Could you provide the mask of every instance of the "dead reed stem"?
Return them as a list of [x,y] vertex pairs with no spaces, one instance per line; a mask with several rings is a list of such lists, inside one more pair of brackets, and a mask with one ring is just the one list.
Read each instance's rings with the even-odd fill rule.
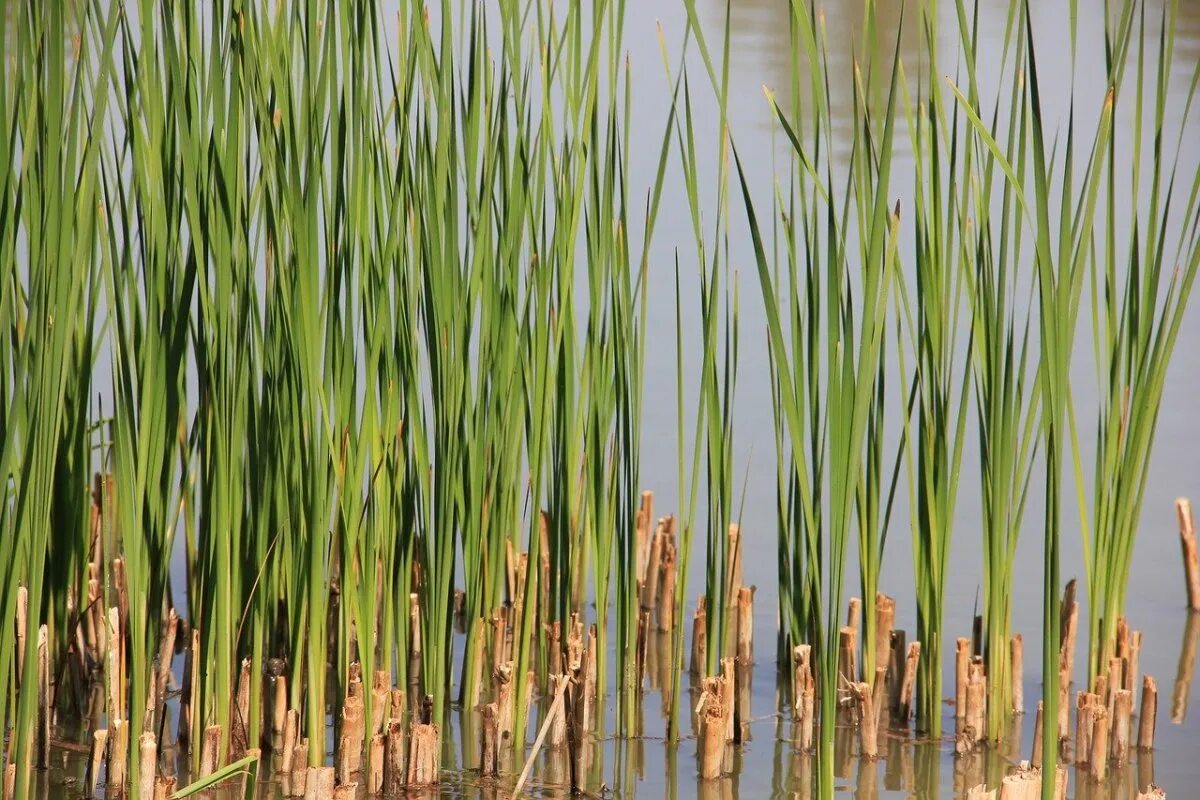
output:
[[498,722],[497,718],[498,714],[495,703],[489,703],[483,706],[481,714],[481,774],[486,777],[493,777],[499,774],[498,748],[499,744]]
[[1127,763],[1130,744],[1132,721],[1133,695],[1129,690],[1121,689],[1114,692],[1114,710],[1112,734],[1112,758],[1118,768]]
[[304,796],[305,800],[332,800],[335,786],[335,771],[333,767],[308,767]]
[[871,685],[865,682],[854,683],[854,693],[859,705],[861,722],[860,727],[861,752],[862,758],[873,759],[878,756],[878,722]]
[[691,645],[690,674],[697,678],[704,673],[707,660],[707,620],[706,597],[702,594],[698,600],[694,614]]
[[723,686],[720,678],[709,678],[704,681],[704,688],[701,695],[699,712],[701,717],[700,744],[700,776],[704,781],[720,778],[726,739],[725,735],[727,710],[723,703]]
[[913,641],[908,647],[900,693],[897,718],[897,722],[902,725],[906,724],[910,717],[916,682],[921,649],[920,641]]
[[177,781],[176,777],[172,776],[160,776],[156,778],[153,791],[153,800],[169,800],[174,793]]
[[1037,710],[1035,721],[1032,757],[1031,762],[1033,767],[1037,768],[1040,767],[1043,748],[1044,736],[1044,701],[1039,700]]
[[1090,749],[1094,723],[1093,721],[1094,695],[1085,691],[1078,692],[1076,707],[1076,764],[1085,764],[1089,762],[1091,754]]
[[1110,721],[1107,708],[1102,705],[1098,705],[1093,708],[1093,728],[1090,761],[1091,769],[1098,780],[1103,780],[1106,774],[1109,749],[1109,737]]
[[739,663],[743,665],[753,665],[753,607],[755,587],[740,587],[737,592],[737,658]]
[[440,772],[440,727],[433,723],[420,723],[414,722],[410,729],[409,758],[408,762],[407,779],[409,786],[424,786],[437,784]]
[[289,778],[290,788],[290,796],[295,797],[303,797],[306,790],[308,770],[308,739],[304,738],[296,744],[293,750],[292,767]]
[[394,720],[389,723],[388,731],[385,742],[384,777],[384,794],[390,796],[399,795],[403,792],[407,777],[405,767],[406,741],[403,724],[400,720]]
[[385,747],[385,736],[377,733],[372,736],[368,750],[367,790],[368,794],[377,795],[383,791],[384,781]]
[[129,737],[129,722],[124,720],[113,720],[110,724],[109,747],[107,777],[107,794],[119,796],[123,795],[127,778]]
[[1198,545],[1190,503],[1187,498],[1179,498],[1176,502],[1188,602],[1188,608],[1193,611],[1200,611],[1200,549]]
[[956,638],[955,661],[956,691],[955,716],[960,719],[965,717],[967,713],[967,700],[968,672],[971,654],[971,643],[970,639],[963,637]]
[[983,666],[981,662],[975,660],[969,667],[969,672],[966,690],[966,726],[971,735],[973,744],[977,744],[985,739],[986,731],[985,725],[986,713],[986,679],[983,673]]
[[1023,671],[1023,636],[1018,633],[1013,636],[1010,643],[1011,673],[1011,686],[1012,708],[1014,714],[1024,714]]
[[1139,718],[1138,749],[1145,751],[1152,750],[1154,745],[1157,711],[1157,685],[1155,680],[1151,675],[1146,675],[1143,680],[1141,711]]
[[875,624],[874,663],[864,665],[865,670],[870,670],[877,674],[881,666],[885,667],[885,677],[892,633],[894,628],[895,614],[895,600],[886,594],[877,593],[875,603]]
[[148,732],[141,734],[139,741],[139,766],[140,770],[139,779],[139,798],[149,798],[153,796],[157,766],[157,744],[154,734]]
[[98,791],[101,770],[104,764],[108,734],[107,729],[98,729],[92,733],[93,743],[86,788],[89,797],[95,797]]

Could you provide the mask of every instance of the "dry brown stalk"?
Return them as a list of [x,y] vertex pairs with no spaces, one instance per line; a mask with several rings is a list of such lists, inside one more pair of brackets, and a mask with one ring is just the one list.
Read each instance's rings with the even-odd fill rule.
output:
[[1151,675],[1146,675],[1143,680],[1141,711],[1139,719],[1138,747],[1142,750],[1152,750],[1154,745],[1157,711],[1157,685],[1155,680]]
[[1012,711],[1016,714],[1024,714],[1023,671],[1023,636],[1018,633],[1013,636],[1010,643]]
[[1189,610],[1200,611],[1200,545],[1198,545],[1190,504],[1187,498],[1179,498],[1176,502],[1186,586]]

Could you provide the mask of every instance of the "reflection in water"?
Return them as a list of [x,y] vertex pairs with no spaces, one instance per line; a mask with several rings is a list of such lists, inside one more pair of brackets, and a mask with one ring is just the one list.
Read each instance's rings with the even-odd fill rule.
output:
[[1136,760],[1118,767],[1114,765],[1104,781],[1098,781],[1091,771],[1083,766],[1075,767],[1070,778],[1076,800],[1127,800],[1135,798],[1153,782],[1154,769],[1152,752],[1138,752]]
[[940,754],[936,745],[913,746],[913,754],[915,765],[915,780],[913,784],[913,789],[918,792],[920,796],[929,800],[939,800],[941,787],[940,772]]
[[985,782],[984,762],[985,758],[985,753],[981,748],[964,753],[955,755],[953,778],[953,788],[955,797],[964,797],[969,789]]
[[1137,785],[1139,789],[1143,789],[1155,783],[1154,762],[1154,755],[1153,750],[1140,750],[1137,755],[1137,770],[1138,776]]
[[1022,722],[1023,714],[1011,716],[1009,721],[1003,744],[1006,749],[1006,755],[1010,762],[1015,762],[1020,760],[1023,727]]
[[542,780],[547,786],[546,797],[559,798],[569,794],[570,778],[567,752],[562,748],[546,750],[545,758],[542,769]]
[[[581,794],[588,797],[634,798],[639,795],[670,800],[686,797],[738,800],[744,787],[747,796],[813,800],[816,756],[797,751],[792,744],[790,712],[762,717],[756,724],[756,745],[728,745],[725,773],[717,780],[701,781],[693,741],[668,742],[660,738],[622,739],[588,736],[573,766],[567,748],[545,749],[538,756],[533,778],[527,783],[528,796],[566,800],[572,796],[573,771],[580,776]],[[838,727],[835,756],[840,791],[858,800],[900,797],[940,800],[944,788],[947,800],[966,800],[969,788],[983,784],[994,790],[1017,763],[1008,744],[955,755],[950,738],[942,742],[915,739],[898,731],[887,732],[878,759],[863,759],[858,753],[856,729],[849,723]],[[1085,766],[1071,768],[1070,794],[1078,800],[1132,800],[1155,779],[1154,753],[1137,751],[1135,758],[1122,767],[1111,767],[1108,779],[1098,783]],[[442,796],[494,800],[508,797],[521,763],[510,763],[502,779],[482,778],[473,764],[479,757],[457,755],[461,770],[444,769]],[[84,784],[87,756],[81,752],[56,748],[51,781],[40,780],[37,797],[64,796],[56,787]],[[459,732],[452,742],[470,742],[465,731],[473,725],[471,712],[456,712],[452,715]],[[277,800],[280,786],[261,782],[256,796],[262,800]],[[209,800],[241,800],[235,793],[218,792]],[[605,750],[611,750],[613,770],[605,773]],[[1020,725],[1015,723],[1008,735],[1017,741]],[[772,764],[768,783],[765,770],[767,758]]]
[[[813,793],[813,783],[815,766],[813,755],[796,751],[792,751],[788,762],[789,774],[785,789],[785,796],[792,796],[800,800],[810,800]],[[778,761],[775,768],[778,769]]]
[[[896,46],[900,48],[900,60],[910,81],[921,72],[914,67],[923,56],[918,16],[912,4],[901,2],[877,2],[871,18],[866,17],[864,0],[828,0],[820,3],[827,34],[828,79],[835,149],[849,142],[853,116],[853,62],[877,64],[876,80],[888,80]],[[745,75],[744,97],[748,107],[732,108],[734,119],[750,116],[758,128],[774,129],[767,102],[755,90],[760,83],[773,90],[788,115],[795,114],[790,94],[793,49],[804,62],[803,45],[793,48],[788,21],[790,0],[742,0],[731,5],[722,0],[709,0],[702,21],[707,30],[720,30],[727,7],[730,14],[731,55],[734,81]],[[1176,2],[1176,69],[1189,78],[1200,52],[1200,2]],[[994,41],[997,51],[1009,18],[1010,0],[983,0],[979,2],[979,29],[984,41]],[[947,4],[938,21],[942,72],[953,74],[959,57],[958,21],[955,17],[954,4]],[[1081,42],[1103,42],[1104,0],[1080,1]],[[1070,95],[1069,79],[1050,83],[1052,107],[1066,103]],[[1146,19],[1157,19],[1164,11],[1164,0],[1145,0]],[[869,59],[864,57],[864,32],[869,23],[874,25],[875,35]],[[896,137],[897,155],[907,155],[910,143],[905,135]],[[803,63],[799,85],[808,86],[810,72]],[[918,85],[909,85],[916,103]],[[1047,3],[1044,20],[1054,17]],[[997,67],[983,61],[979,70]],[[1045,57],[1053,61],[1056,54],[1048,51]],[[734,92],[732,103],[738,104],[738,92]]]
[[[748,714],[753,697],[749,676],[738,675],[747,694],[736,698],[740,716],[746,720],[742,744],[726,746],[722,778],[701,782],[694,739],[671,743],[661,736],[659,704],[646,694],[638,727],[648,731],[644,738],[628,740],[608,738],[602,727],[578,747],[574,764],[569,749],[542,749],[528,787],[530,795],[541,798],[570,798],[572,784],[580,785],[583,796],[624,798],[647,797],[695,797],[736,800],[744,788],[747,796],[811,800],[815,795],[816,756],[796,751],[786,676],[775,681],[773,693],[757,700],[778,710],[773,715],[760,706],[757,721]],[[994,789],[1022,758],[1022,717],[1011,720],[1001,745],[956,755],[950,737],[943,741],[914,740],[907,730],[885,728],[878,760],[860,758],[856,720],[846,714],[836,732],[834,759],[840,791],[859,800],[895,797],[965,800],[968,790],[981,784]],[[476,709],[454,711],[447,751],[443,756],[445,796],[494,800],[506,797],[524,759],[509,758],[502,779],[481,778],[478,773],[480,720]],[[1085,767],[1071,767],[1071,796],[1083,800],[1132,800],[1156,779],[1154,752],[1136,752],[1124,767],[1111,766],[1108,779],[1098,783]],[[85,784],[87,753],[56,747],[51,781],[40,781],[37,797],[64,796],[56,787]],[[1176,705],[1183,714],[1200,639],[1200,612],[1187,616],[1176,684]],[[278,798],[278,785],[259,784],[257,797],[267,800]],[[175,748],[164,749],[160,766],[165,774],[174,768]],[[103,699],[84,703],[82,712],[103,714]],[[539,725],[549,701],[542,696],[533,725]],[[231,794],[217,793],[211,800],[240,800]],[[177,773],[186,777],[187,764],[180,761]],[[660,685],[670,686],[669,675],[659,675]],[[601,716],[598,725],[605,726],[611,717]],[[763,673],[770,673],[772,665],[762,664]]]
[[666,783],[663,794],[665,800],[676,800],[678,796],[678,759],[679,747],[664,741],[664,759],[666,766]]
[[[480,740],[480,715],[476,710],[464,710],[460,716],[460,738],[459,751],[457,755],[463,768],[468,769],[479,769],[482,756]],[[447,758],[443,756],[443,764]]]
[[727,776],[712,780],[696,779],[696,797],[700,800],[733,800],[737,797],[734,778]]
[[[911,13],[901,27],[905,3],[877,3],[873,20],[875,35],[871,51],[864,59],[865,4],[859,0],[824,3],[832,132],[835,148],[845,147],[851,138],[854,110],[854,63],[878,65],[872,80],[875,85],[885,85],[890,78],[893,56],[898,43],[902,62],[913,65],[919,57],[920,34],[916,15]],[[790,41],[788,0],[746,0],[730,6],[731,63],[736,70],[755,76],[756,81],[775,91],[782,106],[790,116],[795,112],[790,97],[792,52],[802,52],[803,45]],[[724,0],[711,0],[705,22],[709,29],[718,30],[727,6]],[[754,116],[763,127],[771,126],[761,94],[753,92],[746,101],[760,104],[765,113]],[[898,152],[906,152],[909,144],[906,136],[896,136]],[[804,64],[799,78],[802,86],[809,86],[810,73]],[[908,75],[916,75],[919,71],[909,68]],[[837,156],[844,156],[848,151],[838,150]]]
[[1195,666],[1198,642],[1200,638],[1200,612],[1189,610],[1184,631],[1172,698],[1171,721],[1176,724],[1183,724],[1187,715],[1188,699]]
[[886,751],[886,762],[884,772],[884,786],[889,791],[911,791],[914,784],[915,772],[912,747],[902,738],[889,736]]
[[876,761],[865,758],[859,758],[855,795],[855,800],[878,800],[878,770]]
[[834,776],[839,779],[849,779],[851,773],[852,759],[852,752],[855,739],[855,729],[846,724],[839,724],[835,730],[834,749]]
[[753,676],[752,664],[736,666],[735,689],[736,693],[735,716],[735,724],[737,728],[735,735],[738,742],[744,743],[751,741],[751,723],[752,719],[751,708],[751,700]]

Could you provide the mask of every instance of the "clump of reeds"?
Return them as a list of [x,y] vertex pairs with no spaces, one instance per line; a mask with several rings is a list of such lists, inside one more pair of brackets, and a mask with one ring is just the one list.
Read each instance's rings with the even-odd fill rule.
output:
[[[683,565],[687,563],[692,535],[697,526],[704,531],[706,554],[704,591],[693,637],[693,652],[700,663],[691,665],[696,678],[717,676],[724,658],[738,654],[739,664],[748,667],[749,653],[739,653],[739,613],[747,613],[746,603],[740,601],[743,569],[740,518],[734,496],[733,453],[733,413],[738,372],[739,300],[737,279],[730,269],[728,247],[729,224],[730,134],[726,113],[729,83],[729,33],[726,25],[719,60],[714,61],[703,35],[696,39],[715,94],[717,106],[715,208],[711,233],[704,230],[705,206],[693,102],[687,70],[682,67],[675,81],[674,133],[685,190],[698,275],[699,327],[699,374],[694,433],[690,445],[684,441],[684,336],[682,324],[684,299],[680,293],[679,254],[676,266],[676,329],[679,496],[683,505]],[[702,495],[706,504],[701,521],[695,519],[695,505]],[[676,635],[676,658],[682,659],[682,630]],[[679,720],[672,710],[668,726],[673,736]],[[733,721],[734,708],[725,708],[727,719]],[[686,465],[687,450],[691,449],[690,470]],[[669,63],[667,78],[672,81]]]
[[800,568],[790,578],[792,606],[786,618],[791,642],[813,645],[819,707],[819,785],[823,794],[832,790],[834,729],[839,691],[838,647],[845,561],[854,533],[855,507],[868,454],[868,419],[878,393],[888,311],[896,273],[899,215],[889,195],[893,137],[900,103],[899,71],[893,61],[882,113],[872,109],[861,69],[848,76],[855,96],[850,162],[844,174],[834,177],[829,85],[816,80],[807,87],[800,78],[802,68],[814,75],[828,74],[822,28],[815,10],[793,5],[790,20],[794,38],[790,107],[810,109],[807,121],[791,120],[772,98],[773,106],[793,148],[793,169],[785,189],[778,194],[776,211],[783,252],[774,259],[768,255],[746,176],[738,164],[767,320],[776,413],[780,421],[781,532],[790,562]]
[[1106,24],[1106,37],[1111,41],[1105,66],[1115,111],[1130,106],[1131,125],[1126,136],[1112,138],[1099,156],[1104,192],[1101,244],[1088,258],[1093,350],[1099,386],[1090,521],[1084,513],[1085,556],[1088,596],[1088,677],[1093,679],[1103,671],[1116,649],[1118,621],[1124,613],[1133,549],[1139,526],[1167,370],[1200,265],[1199,208],[1200,172],[1180,173],[1179,159],[1186,131],[1193,126],[1191,109],[1200,69],[1194,70],[1177,131],[1169,130],[1167,108],[1175,65],[1175,30],[1179,8],[1173,2],[1164,9],[1156,31],[1139,4],[1127,3]]
[[[66,7],[25,2],[0,17],[0,41],[13,44],[0,85],[0,530],[0,727],[10,734],[2,761],[16,797],[28,796],[34,767],[49,767],[57,715],[78,711],[90,760],[87,787],[144,798],[173,792],[172,748],[187,752],[192,792],[270,769],[289,796],[348,796],[357,781],[388,794],[440,781],[443,726],[452,703],[479,721],[480,773],[490,782],[520,764],[538,694],[545,700],[536,746],[568,759],[571,789],[581,789],[613,672],[619,735],[639,735],[645,678],[663,689],[670,738],[677,739],[689,551],[696,528],[706,536],[705,590],[692,624],[702,778],[725,773],[727,746],[748,736],[754,588],[742,585],[744,542],[733,477],[733,412],[739,353],[738,285],[729,253],[730,181],[737,166],[766,316],[776,452],[782,661],[789,663],[800,749],[818,749],[822,795],[832,793],[837,718],[857,720],[863,756],[873,758],[886,720],[939,731],[943,594],[969,400],[976,401],[984,501],[984,617],[957,651],[962,751],[972,750],[1021,705],[1022,640],[1008,631],[1015,548],[1038,448],[1046,461],[1043,701],[1036,763],[1055,776],[1074,656],[1075,586],[1059,587],[1063,471],[1076,431],[1069,380],[1079,302],[1090,274],[1095,359],[1103,377],[1087,566],[1090,684],[1077,701],[1077,753],[1099,774],[1153,743],[1158,687],[1146,675],[1137,737],[1132,724],[1140,635],[1120,616],[1166,370],[1200,263],[1200,174],[1181,180],[1164,133],[1177,8],[1168,8],[1153,53],[1141,3],[1126,0],[1106,26],[1108,93],[1091,108],[1075,97],[1060,151],[1052,149],[1027,3],[1013,4],[996,107],[984,110],[975,65],[979,20],[957,3],[967,89],[940,85],[935,8],[918,9],[924,49],[915,104],[900,59],[868,24],[854,69],[834,75],[822,14],[814,3],[789,5],[792,58],[786,101],[768,97],[792,157],[763,223],[729,121],[730,23],[715,58],[687,0],[689,27],[718,103],[716,213],[708,229],[693,97],[681,57],[653,177],[630,187],[630,67],[621,54],[624,4],[400,4],[394,29],[376,2],[201,6],[80,0]],[[639,463],[650,247],[672,149],[678,149],[697,265],[701,347],[695,430],[685,444],[683,253],[675,261],[680,517],[657,517]],[[920,641],[908,641],[878,583],[901,458],[907,455]],[[893,197],[897,124],[913,142],[915,197]],[[1112,115],[1126,102],[1135,110],[1130,181]],[[844,601],[844,564],[857,541],[862,597]],[[901,415],[904,440],[892,467],[885,449],[890,407]],[[834,132],[833,94],[851,96],[850,132]],[[904,392],[886,393],[890,347],[900,355]],[[187,585],[169,579],[179,532]],[[1152,145],[1139,127],[1153,90]],[[1115,241],[1122,217],[1134,219],[1127,244]],[[641,245],[629,242],[632,215],[641,215]],[[1023,768],[1009,785],[1041,782]],[[1132,184],[1130,216],[1117,195]]]
[[[1032,43],[1031,23],[1026,4],[1021,16],[1026,38],[1026,73],[1029,86],[1028,136],[1029,174],[1018,175],[1004,152],[959,91],[955,90],[974,130],[1016,188],[1015,197],[1033,232],[1036,294],[1039,312],[1039,402],[1046,468],[1045,503],[1043,645],[1044,719],[1057,727],[1060,692],[1059,654],[1060,648],[1059,587],[1062,475],[1068,437],[1069,376],[1078,308],[1086,261],[1091,249],[1101,174],[1099,157],[1107,148],[1111,132],[1112,90],[1098,110],[1093,137],[1078,186],[1075,182],[1075,146],[1073,125],[1063,157],[1050,161],[1047,157],[1047,131],[1038,78],[1037,60]],[[1058,735],[1043,736],[1041,768],[1054,770],[1058,759]],[[1063,195],[1057,218],[1051,216],[1051,194]],[[1051,787],[1043,787],[1043,797],[1050,797]]]
[[[61,665],[65,632],[70,630],[82,604],[80,568],[89,549],[88,507],[80,501],[90,478],[93,365],[99,346],[95,331],[103,245],[110,219],[96,210],[105,204],[100,162],[104,140],[91,132],[106,120],[115,66],[111,55],[118,10],[56,4],[52,9],[25,3],[6,10],[0,32],[6,51],[0,101],[2,175],[0,189],[0,322],[5,341],[0,358],[0,529],[0,618],[0,725],[14,730],[3,761],[15,772],[14,792],[23,798],[31,789],[34,765],[47,766],[45,726],[36,723],[47,699],[45,671]],[[79,26],[75,39],[67,35],[68,19]],[[77,62],[96,65],[90,69],[75,69]]]
[[[901,281],[899,297],[909,343],[899,342],[901,369],[907,371],[907,349],[913,356],[909,409],[904,418],[914,572],[918,615],[917,634],[930,665],[941,665],[944,601],[967,415],[968,373],[959,362],[961,313],[966,285],[968,202],[976,168],[975,153],[961,144],[959,116],[948,115],[941,87],[933,82],[915,108],[905,107],[913,147],[915,197],[912,206],[915,240],[911,267],[915,280],[911,291]],[[941,669],[922,670],[917,711],[917,727],[937,737],[941,734]],[[931,76],[938,74],[936,9],[923,5],[920,23]]]
[[[1023,638],[1011,635],[1011,596],[1018,577],[1015,559],[1039,439],[1037,394],[1034,381],[1033,318],[1027,307],[1032,283],[1025,280],[1022,267],[1029,227],[1015,194],[1017,187],[1007,180],[984,143],[971,136],[968,127],[962,147],[979,163],[972,193],[963,196],[962,209],[976,224],[964,225],[962,246],[968,257],[963,266],[971,321],[970,368],[979,441],[983,547],[983,649],[987,678],[987,736],[998,740],[1010,712],[1023,712]],[[982,109],[973,54],[978,40],[978,18],[973,16],[970,27],[960,29],[960,36],[971,45],[966,66],[968,100],[973,113],[988,122],[989,135],[1003,147],[1003,154],[1019,176],[1027,174],[1028,156],[1023,142],[1028,118],[1027,86],[1020,78],[1026,41],[1018,25],[1007,30],[1003,69],[1007,71],[1008,92],[1001,92],[989,113]]]
[[[324,780],[326,709],[336,710],[338,769],[383,761],[381,781],[436,782],[439,727],[449,705],[456,615],[465,634],[460,701],[500,703],[506,750],[523,746],[528,700],[559,654],[534,633],[556,625],[567,630],[566,655],[586,650],[583,710],[604,691],[609,613],[615,593],[621,697],[633,698],[638,612],[636,529],[646,271],[664,170],[651,179],[640,247],[629,242],[628,77],[621,52],[621,4],[525,12],[473,4],[465,15],[402,2],[391,38],[379,5],[302,4],[267,9],[222,2],[210,9],[141,3],[136,23],[120,4],[79,3],[44,16],[30,3],[15,8],[13,55],[0,96],[4,116],[0,320],[14,347],[3,349],[3,522],[0,636],[17,641],[18,594],[23,631],[46,625],[42,664],[58,662],[78,635],[71,692],[100,682],[109,778],[139,794],[157,760],[147,738],[177,735],[197,776],[230,775],[268,734],[292,787]],[[20,656],[3,647],[0,720],[14,725],[15,763],[29,764],[39,741],[23,721],[54,712],[40,679],[38,636],[20,635]],[[111,407],[88,409],[94,362],[102,351],[112,363]],[[177,646],[185,652],[179,720],[168,720],[163,702]],[[169,585],[175,531],[182,531],[187,586]],[[589,564],[595,577],[596,626],[584,619]],[[78,503],[96,471],[92,504]]]

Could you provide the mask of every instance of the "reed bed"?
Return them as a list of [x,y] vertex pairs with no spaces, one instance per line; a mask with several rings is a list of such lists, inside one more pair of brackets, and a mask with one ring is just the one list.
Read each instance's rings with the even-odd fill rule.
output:
[[[338,719],[335,749],[365,751],[384,720],[438,726],[452,702],[472,709],[506,691],[505,746],[521,745],[531,693],[564,670],[562,654],[536,645],[552,626],[586,636],[589,569],[597,608],[589,650],[603,697],[609,636],[617,636],[621,731],[633,730],[639,627],[636,514],[646,267],[662,179],[653,180],[646,208],[631,207],[626,185],[629,87],[621,46],[622,6],[465,8],[402,3],[393,21],[375,4],[300,3],[278,8],[82,3],[46,16],[30,3],[15,8],[14,94],[6,87],[4,328],[16,346],[4,352],[5,490],[4,636],[15,641],[17,620],[47,621],[53,664],[74,660],[55,705],[99,682],[105,689],[90,727],[105,730],[109,783],[138,793],[142,734],[187,746],[192,776],[203,778],[267,743],[288,767],[323,769],[329,711]],[[45,702],[22,667],[39,663],[39,638],[22,635],[21,669],[5,647],[2,718],[18,732]],[[101,362],[111,363],[111,408],[89,408]],[[19,731],[5,763],[30,765],[39,737]],[[173,585],[168,567],[180,537],[186,585]],[[629,243],[629,213],[642,214],[643,241]],[[358,705],[373,729],[361,731],[345,709]],[[180,719],[168,720],[167,691],[180,697]],[[465,635],[461,661],[452,642],[456,617]]]
[[[817,784],[823,797],[832,792],[834,773],[832,757],[837,706],[842,684],[858,677],[844,672],[839,659],[845,566],[853,536],[864,469],[870,479],[867,438],[872,407],[881,391],[881,365],[891,294],[896,277],[899,211],[892,209],[889,186],[892,147],[899,103],[899,71],[894,63],[883,84],[884,110],[875,114],[868,103],[874,64],[854,72],[854,125],[849,166],[834,174],[829,85],[818,78],[827,72],[822,26],[815,10],[793,4],[790,18],[793,44],[791,107],[811,110],[805,121],[791,120],[774,99],[769,98],[794,150],[794,167],[776,202],[783,253],[769,257],[741,161],[735,150],[767,318],[780,455],[781,551],[792,568],[786,577],[791,605],[784,618],[787,646],[810,643],[820,707]],[[810,85],[801,80],[804,69],[813,77]]]
[[[933,83],[914,109],[910,99],[905,109],[914,155],[914,184],[917,188],[913,206],[915,244],[912,255],[912,294],[901,281],[898,296],[908,340],[899,342],[901,372],[908,375],[908,350],[913,358],[908,414],[904,421],[917,609],[917,635],[930,665],[942,664],[943,614],[967,415],[968,374],[960,362],[961,315],[969,260],[965,244],[967,224],[966,200],[974,177],[975,155],[961,144],[961,122],[956,115],[947,115],[942,89]],[[941,669],[922,670],[917,709],[917,727],[935,736],[941,736]],[[937,56],[937,9],[923,6],[920,24],[931,76],[941,72]]]
[[[1145,675],[1136,739],[1131,728],[1141,639],[1122,614],[1165,379],[1200,263],[1200,171],[1178,156],[1200,75],[1193,71],[1179,132],[1165,131],[1178,7],[1154,23],[1138,0],[1115,3],[1106,19],[1106,94],[1073,98],[1064,124],[1048,118],[1029,2],[1011,3],[997,86],[980,86],[978,7],[956,0],[958,61],[939,56],[939,6],[924,1],[910,11],[921,42],[916,64],[868,23],[846,75],[836,68],[822,10],[801,0],[789,3],[790,85],[766,95],[787,163],[764,198],[730,116],[731,22],[709,37],[691,0],[681,53],[660,36],[669,102],[654,137],[631,128],[631,67],[623,51],[624,3],[398,3],[394,17],[373,0],[257,4],[79,0],[45,8],[29,0],[0,16],[0,41],[14,44],[0,84],[0,330],[0,719],[6,796],[26,798],[60,734],[91,753],[85,791],[151,798],[276,777],[288,796],[393,795],[442,780],[449,715],[460,714],[463,764],[491,786],[514,775],[519,790],[544,751],[548,782],[582,790],[600,780],[595,758],[611,695],[617,737],[641,737],[646,683],[661,690],[668,740],[681,739],[682,672],[689,670],[701,786],[719,789],[749,731],[755,587],[742,585],[745,535],[733,441],[742,329],[736,204],[742,202],[765,317],[776,475],[779,653],[798,751],[815,752],[817,795],[831,797],[852,729],[867,765],[893,729],[942,736],[945,605],[964,451],[978,443],[984,604],[976,632],[956,641],[956,762],[971,776],[983,741],[1005,739],[1023,702],[1021,638],[1012,631],[1012,591],[1025,579],[1014,556],[1032,493],[1043,489],[1043,692],[1033,765],[997,779],[1054,798],[1068,713],[1078,607],[1060,558],[1072,469],[1085,542],[1089,679],[1076,707],[1076,757],[1099,777],[1153,742],[1158,685]],[[640,463],[648,305],[651,270],[674,270],[678,510],[662,515]],[[1071,378],[1085,287],[1100,391],[1090,504]],[[887,542],[905,511],[915,570],[915,641],[895,626],[897,603],[881,584]],[[665,267],[651,256],[663,204],[681,206],[691,233]],[[705,542],[704,594],[690,607],[690,555],[696,534]],[[632,175],[630,153],[647,140],[657,163],[652,175]],[[849,129],[833,128],[839,91],[850,95]],[[845,570],[856,553],[861,597],[847,597]],[[690,80],[702,67],[712,91],[713,110]],[[669,175],[678,175],[683,197],[664,197]]]
[[[980,447],[979,469],[983,515],[983,607],[984,657],[987,677],[987,737],[999,739],[1009,712],[1024,713],[1022,675],[1014,672],[1023,651],[1023,639],[1012,637],[1011,593],[1017,579],[1016,552],[1030,491],[1038,439],[1038,397],[1035,387],[1036,364],[1032,341],[1031,282],[1022,279],[1021,262],[1029,227],[1014,196],[1016,187],[1006,179],[983,145],[970,138],[980,165],[976,191],[963,202],[980,224],[967,228],[964,244],[973,263],[964,270],[971,321],[970,369]],[[1019,177],[1027,174],[1027,158],[1022,144],[1028,116],[1025,84],[1016,78],[1023,66],[1025,41],[1013,25],[1005,49],[1010,88],[988,112],[990,137],[1003,145],[1004,155]],[[967,92],[973,113],[984,119],[974,65],[968,61]],[[977,21],[966,17],[960,4],[960,24],[968,25],[964,38],[975,43],[978,33]],[[1001,100],[1007,104],[1007,117],[1001,117]],[[1000,214],[992,213],[998,201]]]
[[[1156,22],[1132,7],[1109,24],[1107,36],[1114,43],[1106,68],[1114,85],[1132,84],[1130,90],[1114,95],[1114,114],[1127,104],[1132,105],[1129,153],[1111,141],[1102,162],[1106,192],[1102,216],[1103,246],[1088,258],[1093,353],[1101,401],[1095,417],[1095,459],[1092,471],[1091,513],[1084,512],[1085,552],[1088,595],[1088,682],[1104,672],[1117,650],[1117,631],[1124,614],[1132,552],[1139,526],[1167,370],[1200,263],[1200,243],[1196,234],[1200,174],[1180,173],[1178,160],[1188,113],[1176,132],[1164,120],[1166,97],[1176,64],[1174,41],[1178,7],[1171,3]],[[1200,73],[1194,68],[1185,95],[1190,110]],[[1132,220],[1121,241],[1118,219]],[[1127,202],[1117,186],[1131,189]]]

